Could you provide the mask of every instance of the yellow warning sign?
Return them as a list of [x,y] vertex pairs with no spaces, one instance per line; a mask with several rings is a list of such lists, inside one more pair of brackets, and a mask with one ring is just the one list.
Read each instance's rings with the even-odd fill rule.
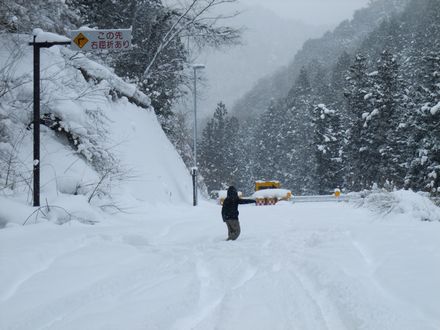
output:
[[97,30],[93,30],[72,30],[68,32],[71,39],[71,49],[75,51],[89,52],[92,51],[129,51],[132,47],[132,29],[119,29]]
[[79,33],[73,40],[73,41],[79,48],[83,48],[89,41],[90,40],[81,33]]

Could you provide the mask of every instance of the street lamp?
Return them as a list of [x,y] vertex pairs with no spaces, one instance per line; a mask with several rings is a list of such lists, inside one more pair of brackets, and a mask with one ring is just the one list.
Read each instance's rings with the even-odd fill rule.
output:
[[194,73],[194,85],[193,89],[194,103],[194,135],[193,139],[194,157],[194,166],[192,169],[193,192],[193,206],[197,206],[197,70],[200,69],[204,69],[206,65],[200,64],[195,64],[191,67],[193,67]]

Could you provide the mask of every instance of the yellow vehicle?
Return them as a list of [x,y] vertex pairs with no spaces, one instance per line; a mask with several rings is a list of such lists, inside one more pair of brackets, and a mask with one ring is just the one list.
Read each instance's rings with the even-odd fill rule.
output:
[[257,191],[265,189],[277,189],[281,188],[281,185],[279,181],[256,181],[255,184],[255,191]]
[[290,200],[292,196],[291,191],[286,189],[281,189],[281,183],[278,181],[256,181],[255,186],[255,192],[252,197],[255,198],[257,205],[272,205],[276,204],[279,200]]

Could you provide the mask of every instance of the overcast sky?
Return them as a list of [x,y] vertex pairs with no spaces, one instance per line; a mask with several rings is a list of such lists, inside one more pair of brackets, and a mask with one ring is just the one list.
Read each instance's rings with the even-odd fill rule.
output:
[[357,9],[364,7],[368,4],[369,0],[240,0],[243,4],[252,5],[258,5],[272,10],[282,17],[297,19],[309,23],[316,25],[322,25],[338,23],[343,20],[352,17],[353,12]]

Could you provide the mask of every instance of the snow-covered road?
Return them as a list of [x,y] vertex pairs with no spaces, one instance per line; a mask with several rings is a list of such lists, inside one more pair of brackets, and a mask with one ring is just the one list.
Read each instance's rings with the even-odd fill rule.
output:
[[388,329],[409,330],[440,329],[440,223],[417,221],[403,214],[382,218],[366,210],[341,203],[327,203],[281,204],[269,207],[240,206],[242,234],[236,242],[226,242],[226,227],[220,219],[220,206],[205,202],[197,208],[186,206],[148,208],[145,212],[110,219],[93,226],[71,222],[62,226],[45,224],[6,228],[0,231],[0,329],[173,329],[177,330],[192,329],[253,329],[313,329]]

